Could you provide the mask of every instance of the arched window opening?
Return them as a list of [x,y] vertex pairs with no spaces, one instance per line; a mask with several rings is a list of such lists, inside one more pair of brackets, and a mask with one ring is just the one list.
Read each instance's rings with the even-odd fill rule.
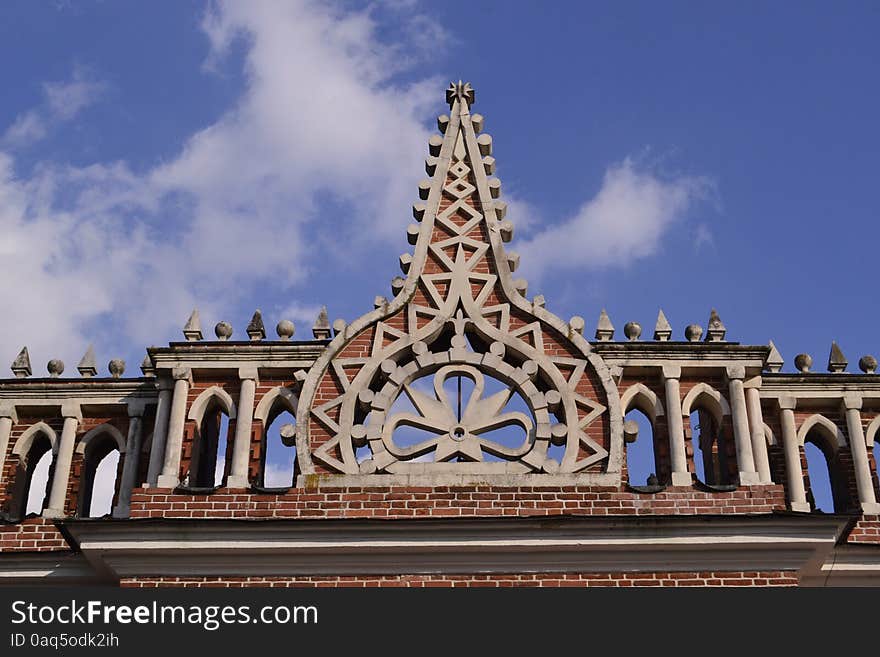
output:
[[229,439],[229,417],[219,400],[213,399],[209,403],[196,430],[193,444],[192,459],[188,480],[188,486],[198,488],[208,488],[223,485],[226,477],[228,460],[227,456],[228,448],[231,443]]
[[[631,486],[658,485],[653,429],[650,419],[640,410],[634,409],[625,414],[626,458],[628,481]],[[637,429],[634,435],[627,429],[631,428]]]
[[274,410],[275,414],[269,416],[264,432],[261,465],[261,486],[266,488],[289,487],[295,483],[296,473],[295,416],[281,407]]
[[808,500],[813,511],[819,511],[827,513],[834,513],[834,502],[832,493],[831,476],[828,461],[822,449],[816,444],[812,442],[805,442],[804,451],[807,466],[809,486],[808,491]]
[[106,440],[99,447],[106,447],[87,458],[83,473],[84,483],[80,508],[86,512],[81,514],[90,517],[101,517],[111,512],[116,493],[120,457],[120,453],[113,440]]
[[808,432],[804,438],[804,455],[806,463],[807,495],[812,510],[829,513],[844,513],[851,510],[850,496],[847,486],[847,477],[841,462],[837,436],[826,425],[816,424]]
[[709,486],[726,486],[732,483],[730,463],[727,441],[719,422],[712,413],[701,408],[692,411],[689,417],[690,422],[690,434],[695,472],[698,480]]
[[43,438],[34,443],[28,456],[28,461],[33,461],[27,469],[26,474],[25,493],[26,499],[25,514],[41,514],[46,505],[48,497],[51,467],[53,459],[53,454],[48,439]]

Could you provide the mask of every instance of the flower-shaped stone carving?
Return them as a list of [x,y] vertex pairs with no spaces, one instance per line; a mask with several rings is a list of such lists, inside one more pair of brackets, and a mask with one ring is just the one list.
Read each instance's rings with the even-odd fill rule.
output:
[[[484,398],[485,382],[483,373],[472,365],[447,365],[435,373],[433,379],[434,396],[423,393],[408,383],[403,385],[403,390],[419,414],[399,413],[390,417],[383,428],[383,441],[388,451],[400,459],[412,458],[434,451],[434,461],[448,461],[460,457],[472,461],[483,461],[483,450],[504,459],[516,459],[530,450],[534,439],[532,419],[526,413],[504,410],[516,390],[512,386]],[[467,377],[475,385],[463,407],[451,401],[443,385],[451,377]],[[482,435],[509,426],[519,426],[524,432],[523,443],[514,449],[498,443]],[[392,441],[396,428],[408,425],[436,435],[415,445],[403,447]]]

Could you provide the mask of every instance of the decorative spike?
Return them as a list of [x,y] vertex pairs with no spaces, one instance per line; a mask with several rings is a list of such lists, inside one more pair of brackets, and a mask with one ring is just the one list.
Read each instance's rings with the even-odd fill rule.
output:
[[276,332],[280,340],[285,341],[290,340],[295,333],[295,326],[293,322],[286,319],[281,319],[276,326]]
[[326,306],[322,306],[312,330],[314,339],[325,340],[331,337],[331,330]]
[[779,372],[784,364],[784,359],[771,339],[768,343],[770,351],[764,363],[764,368],[771,373]]
[[480,114],[476,113],[471,115],[471,123],[474,129],[475,133],[479,134],[483,130],[484,124],[484,117]]
[[403,273],[408,273],[413,259],[411,253],[404,253],[399,256],[399,262],[400,268]]
[[437,117],[437,125],[438,129],[441,133],[445,133],[449,124],[450,119],[448,115],[442,114]]
[[108,364],[108,369],[113,379],[119,379],[124,373],[126,365],[125,361],[121,359],[111,359]]
[[493,199],[499,198],[501,194],[501,183],[500,179],[496,178],[492,178],[488,180],[488,185],[490,194]]
[[499,224],[499,229],[501,238],[504,243],[508,243],[513,240],[514,228],[512,222],[508,221],[504,221]]
[[261,312],[258,308],[253,315],[251,320],[246,329],[246,331],[251,341],[259,341],[265,339],[266,333],[264,323],[262,317]]
[[153,362],[148,352],[144,358],[140,366],[140,368],[144,376],[150,378],[154,378],[156,375],[156,370]]
[[433,176],[435,174],[438,161],[438,158],[432,156],[428,156],[425,161],[425,168],[426,172],[429,176]]
[[706,342],[718,342],[724,340],[726,333],[726,328],[720,318],[714,307],[711,311],[706,334]]
[[427,200],[430,192],[431,186],[431,181],[428,179],[423,179],[418,183],[419,191],[419,197],[423,200]]
[[520,255],[516,252],[510,251],[506,253],[508,265],[511,273],[515,272],[518,268],[520,263]]
[[496,161],[494,157],[490,156],[486,156],[482,158],[482,162],[486,175],[490,176],[494,174],[496,166]]
[[85,378],[90,378],[97,375],[97,369],[96,358],[93,346],[90,344],[81,360],[77,366],[77,369],[81,376]]
[[442,146],[443,142],[443,138],[437,135],[434,135],[430,137],[428,144],[429,144],[429,151],[430,155],[435,157],[439,156]]
[[596,340],[603,341],[609,341],[613,338],[614,330],[615,330],[610,318],[605,309],[602,310],[599,317],[595,334]]
[[24,346],[19,353],[11,365],[11,369],[16,378],[25,378],[31,376],[32,372],[28,350],[26,346]]
[[662,309],[660,308],[655,326],[653,338],[658,341],[669,341],[672,334],[672,329]]
[[426,204],[424,203],[418,202],[413,204],[412,208],[413,210],[413,216],[416,221],[421,222],[423,219],[426,209]]
[[420,231],[420,228],[418,224],[410,224],[407,228],[407,239],[410,244],[414,246],[417,242]]
[[334,335],[337,335],[344,332],[347,326],[346,321],[340,318],[334,320],[332,327]]
[[827,368],[829,372],[838,373],[844,372],[847,368],[848,362],[841,350],[836,341],[832,341]]
[[65,366],[63,361],[59,359],[51,359],[47,364],[47,370],[51,378],[57,378],[63,373]]
[[795,356],[794,363],[797,370],[802,373],[808,373],[812,365],[813,361],[812,357],[806,353],[802,353]]
[[869,354],[864,356],[860,358],[859,362],[859,366],[862,371],[866,374],[875,374],[878,366],[878,362],[875,356]]
[[392,293],[396,296],[400,293],[403,288],[405,283],[405,278],[397,276],[392,279],[391,283]]
[[184,338],[188,341],[200,341],[204,339],[203,336],[200,323],[200,318],[198,309],[196,307],[193,311],[183,329]]
[[482,133],[477,139],[478,146],[481,156],[488,156],[492,154],[492,147],[493,141],[492,136],[486,133]]

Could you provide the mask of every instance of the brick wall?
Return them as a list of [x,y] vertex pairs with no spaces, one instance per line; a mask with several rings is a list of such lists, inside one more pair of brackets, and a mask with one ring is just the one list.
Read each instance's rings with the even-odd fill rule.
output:
[[52,522],[41,517],[30,517],[18,524],[10,525],[0,525],[0,552],[4,553],[13,552],[44,552],[70,549],[67,542]]

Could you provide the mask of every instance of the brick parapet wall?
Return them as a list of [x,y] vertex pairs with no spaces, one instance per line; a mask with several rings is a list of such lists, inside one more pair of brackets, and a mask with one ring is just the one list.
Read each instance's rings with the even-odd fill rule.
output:
[[295,489],[280,495],[263,495],[223,489],[211,495],[170,494],[166,489],[139,490],[132,497],[131,518],[300,518],[331,517],[357,518],[462,517],[576,515],[597,516],[731,514],[765,514],[785,509],[784,489],[777,484],[725,492],[704,492],[685,487],[669,488],[659,493],[643,494],[612,487],[565,486],[561,487],[503,487],[481,486],[439,487],[386,487]]
[[0,525],[0,553],[19,552],[35,552],[68,551],[70,548],[65,538],[51,521],[41,517],[30,517],[18,524]]
[[341,587],[535,587],[618,587],[751,586],[797,586],[796,573],[784,571],[751,571],[747,572],[706,572],[684,573],[653,572],[645,573],[519,573],[484,575],[403,575],[379,576],[269,577],[217,578],[202,577],[170,578],[131,578],[121,580],[120,585],[127,588],[183,587],[188,588],[213,587],[232,588],[255,587],[289,588],[296,587],[310,588]]
[[880,545],[880,516],[876,515],[866,515],[861,517],[852,529],[847,537],[846,543],[859,543],[876,544]]

